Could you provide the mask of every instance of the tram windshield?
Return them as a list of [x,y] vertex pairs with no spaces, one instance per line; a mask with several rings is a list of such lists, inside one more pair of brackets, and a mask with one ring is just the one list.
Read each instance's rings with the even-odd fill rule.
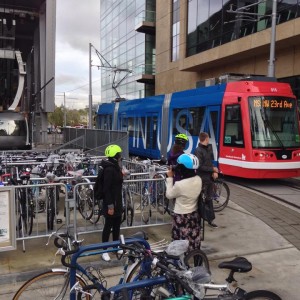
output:
[[252,140],[252,146],[255,148],[274,148],[299,147],[300,145],[299,130],[299,122],[297,116],[297,104],[295,99],[283,97],[262,96],[260,97],[249,97],[250,124]]
[[0,118],[0,136],[22,136],[26,135],[26,121],[24,120],[1,120]]

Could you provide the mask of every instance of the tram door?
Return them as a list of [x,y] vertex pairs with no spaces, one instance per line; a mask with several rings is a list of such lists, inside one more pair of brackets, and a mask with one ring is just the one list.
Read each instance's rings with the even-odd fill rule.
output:
[[148,113],[146,116],[146,127],[147,125],[146,132],[146,155],[149,157],[154,157],[159,158],[158,139],[158,114],[156,113]]
[[203,131],[207,132],[209,135],[210,139],[210,143],[212,147],[214,158],[215,163],[216,163],[218,159],[219,145],[220,125],[220,111],[221,107],[219,106],[207,106],[206,111],[205,109],[204,121],[202,124]]

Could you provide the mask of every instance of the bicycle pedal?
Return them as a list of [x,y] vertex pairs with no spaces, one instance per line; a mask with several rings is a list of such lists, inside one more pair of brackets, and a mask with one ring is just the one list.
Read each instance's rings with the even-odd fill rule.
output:
[[62,224],[62,219],[56,219],[56,224]]

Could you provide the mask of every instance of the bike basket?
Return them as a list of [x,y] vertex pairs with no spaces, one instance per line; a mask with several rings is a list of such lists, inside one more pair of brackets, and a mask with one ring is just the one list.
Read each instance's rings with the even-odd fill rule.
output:
[[170,243],[165,251],[168,255],[179,256],[183,255],[184,253],[188,251],[189,241],[185,240],[176,240]]
[[191,273],[191,278],[194,283],[200,284],[209,283],[211,280],[211,276],[210,274],[205,267],[199,266],[195,267],[190,269]]

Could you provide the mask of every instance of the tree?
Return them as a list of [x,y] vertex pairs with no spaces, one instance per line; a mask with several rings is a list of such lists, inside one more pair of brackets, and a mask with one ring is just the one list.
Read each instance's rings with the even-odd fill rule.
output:
[[61,126],[62,128],[63,124],[64,114],[64,110],[63,106],[59,106],[61,107],[55,107],[55,109],[53,113],[48,113],[48,122],[56,126]]

